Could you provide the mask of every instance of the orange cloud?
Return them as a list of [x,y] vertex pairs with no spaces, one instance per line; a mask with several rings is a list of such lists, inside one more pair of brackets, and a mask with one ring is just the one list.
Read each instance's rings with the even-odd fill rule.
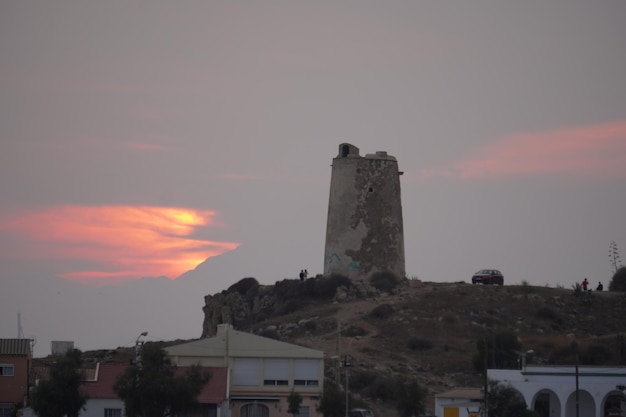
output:
[[[172,279],[195,267],[209,257],[216,256],[237,248],[240,244],[232,242],[221,242],[198,239],[192,236],[199,228],[215,225],[216,213],[212,211],[170,207],[130,206],[60,206],[13,217],[0,225],[4,229],[13,230],[36,253],[28,255],[46,259],[68,259],[66,270],[58,272],[58,276],[82,282],[103,283],[118,282],[148,276],[166,276]],[[93,268],[71,268],[76,263],[93,265]]]
[[570,176],[580,176],[596,178],[626,178],[626,121],[570,128],[543,132],[534,132],[510,135],[480,150],[473,156],[455,165],[451,169],[435,170],[424,170],[420,172],[420,178],[439,177],[459,177],[465,179],[482,179],[507,176],[522,176],[552,174],[564,174]]

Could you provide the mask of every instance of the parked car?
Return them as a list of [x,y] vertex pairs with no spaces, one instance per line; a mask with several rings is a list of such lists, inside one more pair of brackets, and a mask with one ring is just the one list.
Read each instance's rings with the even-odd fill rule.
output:
[[374,417],[374,415],[372,411],[367,409],[359,408],[353,408],[355,409],[351,409],[349,413],[349,417]]
[[503,277],[502,273],[498,270],[492,269],[482,269],[475,273],[472,277],[472,284],[497,285],[503,285]]

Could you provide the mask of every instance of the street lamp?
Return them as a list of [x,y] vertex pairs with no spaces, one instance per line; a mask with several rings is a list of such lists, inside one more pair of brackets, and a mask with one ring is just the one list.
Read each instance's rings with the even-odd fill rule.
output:
[[534,350],[531,349],[523,352],[521,352],[519,353],[521,357],[521,367],[522,371],[526,371],[527,359],[527,357],[532,355],[535,353]]

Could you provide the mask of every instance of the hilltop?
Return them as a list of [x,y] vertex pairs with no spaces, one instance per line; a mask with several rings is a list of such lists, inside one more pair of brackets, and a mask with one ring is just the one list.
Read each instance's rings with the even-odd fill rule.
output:
[[[387,376],[399,374],[414,377],[431,392],[431,397],[453,387],[482,385],[482,375],[474,369],[473,361],[478,340],[501,331],[513,331],[522,345],[522,351],[534,351],[526,358],[530,363],[553,364],[573,364],[578,351],[582,363],[593,365],[617,365],[620,360],[616,339],[626,328],[626,297],[625,293],[593,292],[577,295],[572,289],[540,287],[526,285],[486,286],[463,283],[437,283],[408,280],[389,292],[382,292],[364,284],[337,288],[332,298],[324,297],[330,290],[321,285],[291,280],[255,290],[243,280],[222,293],[206,297],[205,322],[215,320],[212,311],[227,312],[236,328],[325,351],[327,357],[349,354],[351,359],[351,385],[366,398],[371,396],[375,386]],[[328,359],[329,375],[334,376],[337,370]],[[339,322],[342,336],[338,337]]]

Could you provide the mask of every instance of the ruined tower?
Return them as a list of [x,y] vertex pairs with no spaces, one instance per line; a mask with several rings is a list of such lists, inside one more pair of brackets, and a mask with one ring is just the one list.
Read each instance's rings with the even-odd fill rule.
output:
[[339,274],[355,279],[365,279],[377,272],[391,272],[400,277],[405,277],[405,264],[401,196],[398,164],[396,158],[380,151],[363,157],[359,155],[359,148],[347,143],[341,143],[339,147],[339,154],[333,159],[331,179],[325,248],[324,275]]

